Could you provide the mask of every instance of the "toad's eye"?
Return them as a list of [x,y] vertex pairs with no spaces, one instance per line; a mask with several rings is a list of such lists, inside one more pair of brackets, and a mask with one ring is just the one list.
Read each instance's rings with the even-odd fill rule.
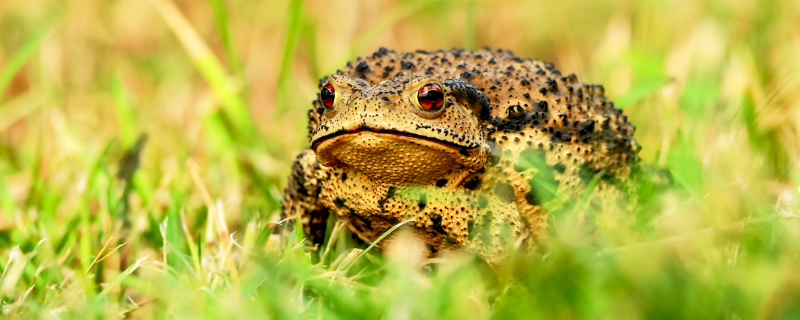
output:
[[443,100],[444,96],[442,90],[438,84],[432,83],[424,86],[419,90],[418,95],[418,100],[422,108],[429,111],[437,111],[441,109],[443,105]]
[[325,107],[329,109],[333,107],[333,105],[335,97],[335,91],[331,84],[327,84],[325,85],[324,85],[320,93],[320,99],[322,103]]

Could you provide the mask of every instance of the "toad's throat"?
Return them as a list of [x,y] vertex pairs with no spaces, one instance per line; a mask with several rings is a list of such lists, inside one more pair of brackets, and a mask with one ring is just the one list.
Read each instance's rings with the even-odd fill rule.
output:
[[477,142],[471,141],[467,141],[463,144],[457,142],[439,139],[421,135],[392,128],[385,129],[383,128],[373,128],[363,124],[353,129],[340,129],[317,138],[312,141],[312,150],[316,151],[318,146],[323,142],[334,137],[361,132],[368,132],[388,134],[428,141],[440,144],[454,149],[466,151],[472,149],[478,148],[480,146]]

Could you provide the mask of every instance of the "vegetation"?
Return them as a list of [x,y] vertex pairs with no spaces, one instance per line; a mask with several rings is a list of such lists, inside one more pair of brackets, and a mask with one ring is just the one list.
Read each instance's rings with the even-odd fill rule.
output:
[[[750,0],[640,1],[600,0],[524,1],[452,0],[338,1],[38,0],[0,2],[0,317],[75,319],[128,317],[206,319],[248,318],[365,319],[647,318],[800,319],[800,58],[800,2],[793,0]],[[595,228],[596,216],[562,212],[549,216],[548,241],[533,255],[517,255],[495,273],[468,256],[455,255],[418,269],[419,260],[401,253],[364,251],[342,223],[332,224],[326,246],[315,248],[291,231],[294,220],[282,221],[284,231],[272,235],[292,159],[306,145],[306,112],[317,91],[317,79],[382,46],[403,50],[485,46],[514,50],[517,55],[551,61],[566,74],[575,72],[583,82],[605,84],[606,92],[637,126],[644,171],[637,208],[627,224]]]

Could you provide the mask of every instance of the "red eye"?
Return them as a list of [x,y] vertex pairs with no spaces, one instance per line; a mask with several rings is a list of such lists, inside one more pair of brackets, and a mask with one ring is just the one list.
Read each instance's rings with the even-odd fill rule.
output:
[[325,85],[324,85],[320,93],[320,99],[322,103],[325,107],[329,109],[332,108],[334,102],[335,96],[335,91],[331,84],[327,84]]
[[434,83],[435,84],[428,84],[419,89],[418,96],[418,100],[420,104],[425,110],[432,111],[437,111],[441,109],[443,105],[443,100],[444,96],[441,89],[439,85]]

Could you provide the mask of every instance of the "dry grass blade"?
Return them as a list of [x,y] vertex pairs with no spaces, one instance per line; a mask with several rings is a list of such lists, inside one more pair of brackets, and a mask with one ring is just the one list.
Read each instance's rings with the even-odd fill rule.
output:
[[199,191],[204,203],[208,209],[209,216],[206,220],[206,248],[210,248],[213,242],[213,229],[214,223],[217,219],[217,208],[200,175],[200,169],[196,162],[189,157],[186,161],[187,168],[194,184],[196,190]]
[[123,272],[121,273],[98,294],[97,298],[101,299],[107,295],[111,290],[120,284],[123,280],[125,278],[132,274],[136,270],[144,265],[146,261],[149,257],[148,255],[136,260],[134,264],[129,267]]
[[84,275],[88,275],[88,274],[95,265],[96,264],[100,261],[100,258],[109,245],[113,239],[114,238],[114,234],[112,234],[106,242],[89,267],[85,272]]
[[327,241],[326,247],[320,260],[320,263],[324,263],[325,260],[330,251],[332,243],[335,242],[340,232],[347,223],[345,220],[337,220],[331,232],[330,238]]
[[353,248],[344,258],[339,264],[336,268],[337,271],[346,272],[351,262],[352,262],[364,252],[364,250],[357,248]]

